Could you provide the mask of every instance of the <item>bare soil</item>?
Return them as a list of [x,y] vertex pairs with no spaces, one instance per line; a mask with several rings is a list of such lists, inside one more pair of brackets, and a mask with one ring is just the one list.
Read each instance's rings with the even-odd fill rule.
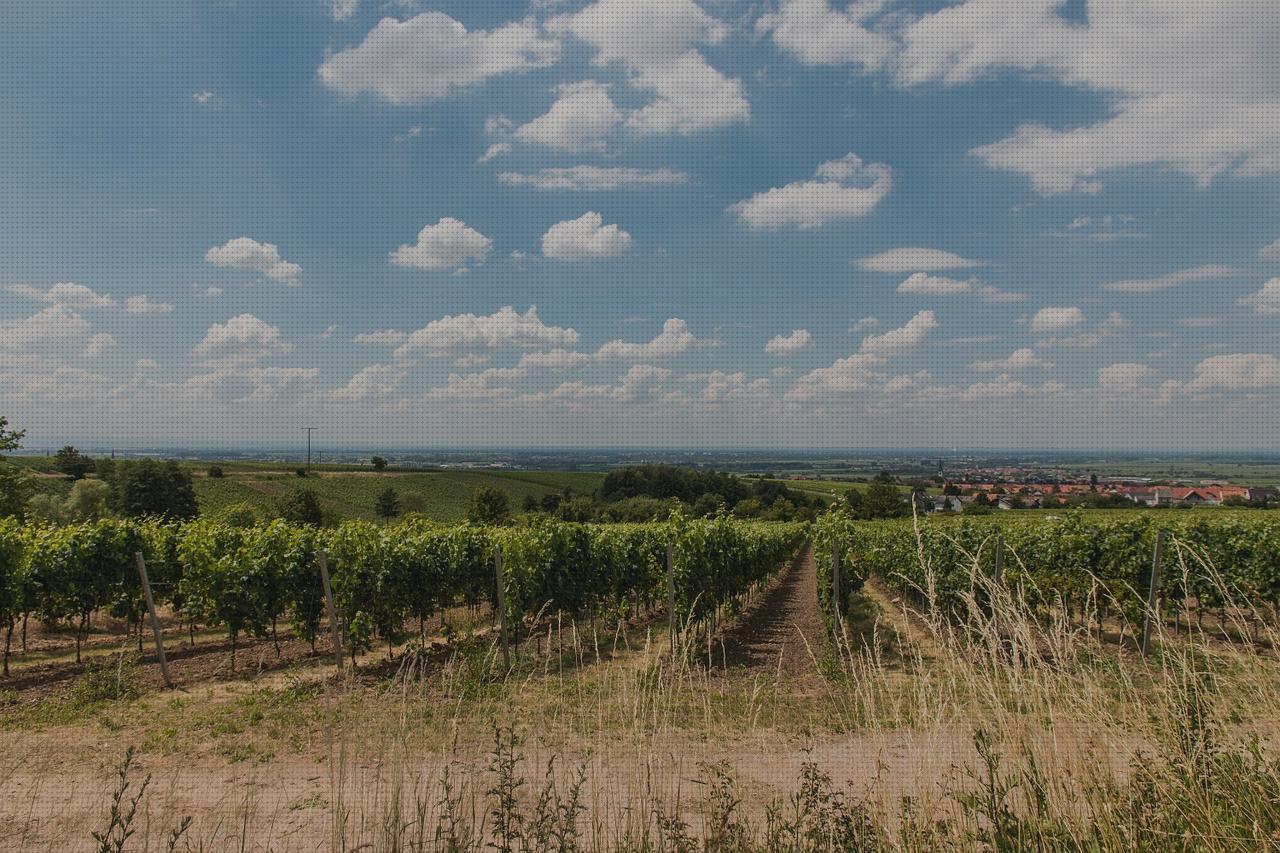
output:
[[740,618],[723,629],[713,641],[712,667],[723,670],[743,668],[749,671],[765,671],[778,674],[780,680],[807,681],[818,677],[818,661],[825,639],[824,621],[818,611],[816,566],[810,545],[806,544],[791,562],[746,609]]

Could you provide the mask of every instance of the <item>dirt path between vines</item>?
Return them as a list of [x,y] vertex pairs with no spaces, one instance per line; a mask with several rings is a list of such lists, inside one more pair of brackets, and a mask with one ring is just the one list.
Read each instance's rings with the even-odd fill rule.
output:
[[780,679],[805,681],[819,678],[817,659],[821,655],[825,636],[825,624],[818,611],[816,566],[810,544],[806,544],[794,559],[761,593],[737,621],[719,633],[714,642],[713,667],[722,670],[739,668],[776,673]]

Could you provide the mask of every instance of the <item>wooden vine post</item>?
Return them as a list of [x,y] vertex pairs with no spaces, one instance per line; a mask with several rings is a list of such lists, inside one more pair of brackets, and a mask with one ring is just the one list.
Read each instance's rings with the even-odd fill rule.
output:
[[990,602],[992,622],[992,631],[995,641],[1003,648],[1003,642],[999,626],[999,609],[1000,605],[999,594],[1002,588],[1004,548],[1005,546],[1003,534],[997,536],[995,549],[992,587],[990,595]]
[[505,671],[510,671],[510,655],[507,630],[507,619],[505,603],[505,585],[503,577],[503,559],[501,547],[494,547],[494,562],[496,593],[499,621],[500,639]]
[[668,614],[671,654],[674,660],[676,649],[676,638],[677,628],[675,582],[673,551],[673,544],[669,543],[666,546],[666,565],[668,585]]
[[323,586],[332,647],[333,647],[337,668],[340,672],[344,669],[343,651],[336,611],[328,568],[327,553],[326,549],[319,549],[316,554]]
[[171,689],[173,685],[168,666],[161,632],[155,607],[144,558],[141,552],[135,552],[135,561],[151,622],[164,686]]
[[834,619],[837,626],[837,634],[842,614],[841,583],[841,555],[839,543],[833,543],[832,548],[831,562],[832,582],[833,612]]
[[1160,587],[1160,571],[1165,535],[1164,530],[1157,531],[1148,592],[1147,606],[1144,616],[1141,644],[1141,651],[1144,656],[1148,654],[1153,623],[1158,614]]

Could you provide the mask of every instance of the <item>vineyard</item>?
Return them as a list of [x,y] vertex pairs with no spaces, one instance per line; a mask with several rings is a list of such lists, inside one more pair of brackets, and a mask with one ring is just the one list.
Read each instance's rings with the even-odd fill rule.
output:
[[0,624],[5,630],[6,672],[16,625],[29,617],[75,626],[77,647],[93,614],[103,612],[124,620],[140,632],[148,610],[134,554],[142,554],[156,602],[167,605],[187,623],[223,627],[233,646],[242,635],[277,638],[282,620],[314,646],[326,606],[317,555],[326,553],[334,604],[351,655],[380,641],[391,645],[404,639],[408,620],[424,620],[453,606],[498,603],[495,552],[501,552],[501,598],[514,632],[543,613],[560,613],[574,617],[666,607],[670,595],[679,624],[694,623],[724,608],[734,609],[745,591],[774,572],[804,540],[805,525],[738,521],[721,518],[638,525],[591,525],[543,521],[524,527],[441,526],[417,520],[390,527],[355,521],[325,530],[277,522],[246,529],[202,521],[182,525],[106,521],[66,527],[21,527],[11,522],[0,523]]
[[[847,526],[831,521],[817,540],[829,569],[832,542],[843,548],[845,573],[856,578],[875,575],[923,609],[957,621],[994,594],[1015,596],[1032,611],[1063,610],[1068,616],[1121,617],[1129,626],[1139,620],[1148,600],[1158,533],[1166,536],[1159,579],[1162,617],[1202,622],[1207,613],[1222,617],[1229,609],[1248,605],[1251,620],[1280,606],[1280,518],[1270,514],[1209,512],[1202,513],[1113,515],[960,519],[931,517],[918,522],[908,519]],[[997,550],[1003,563],[997,577]]]

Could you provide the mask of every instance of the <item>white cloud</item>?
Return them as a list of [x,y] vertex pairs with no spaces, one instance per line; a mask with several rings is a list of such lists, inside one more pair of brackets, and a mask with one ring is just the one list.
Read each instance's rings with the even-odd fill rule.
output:
[[369,93],[395,105],[419,104],[447,97],[460,89],[475,86],[497,75],[523,72],[555,64],[560,54],[558,41],[544,36],[533,21],[511,22],[491,31],[479,30],[468,31],[465,26],[442,12],[428,11],[402,22],[389,17],[381,20],[367,35],[361,44],[335,53],[321,64],[317,73],[323,84],[347,96]]
[[549,258],[565,261],[581,261],[615,257],[626,252],[631,246],[631,236],[614,224],[604,225],[602,215],[596,212],[587,212],[577,219],[561,222],[551,226],[542,238],[542,253]]
[[6,290],[12,294],[36,301],[51,304],[60,305],[76,310],[116,308],[116,300],[107,295],[97,293],[85,285],[74,283],[57,283],[45,292],[29,285],[21,284],[8,286]]
[[918,272],[911,275],[896,288],[898,293],[944,296],[963,294],[971,294],[986,302],[995,303],[1008,303],[1025,301],[1028,297],[1024,294],[1001,290],[976,278],[964,280]]
[[481,164],[489,162],[497,158],[511,153],[514,147],[508,142],[495,142],[488,147],[482,155],[478,158],[477,162]]
[[948,251],[918,247],[904,247],[889,250],[860,259],[857,264],[862,269],[879,272],[899,274],[906,273],[942,271],[956,269],[964,269],[984,266],[985,262],[966,258]]
[[1194,367],[1194,379],[1180,388],[1189,391],[1210,391],[1215,390],[1238,391],[1255,391],[1280,387],[1280,359],[1269,353],[1240,353],[1210,356]]
[[592,63],[601,68],[617,62],[626,68],[630,85],[638,90],[653,93],[654,99],[628,116],[625,126],[639,133],[665,134],[669,133],[690,134],[746,121],[751,111],[740,81],[727,77],[707,63],[697,47],[719,43],[728,35],[728,27],[703,11],[693,0],[599,0],[576,13],[555,18],[548,22],[549,31],[570,34],[598,49]]
[[588,366],[592,363],[592,357],[585,353],[558,348],[549,351],[525,353],[519,360],[517,367],[523,369],[540,369],[561,370],[582,368]]
[[753,229],[773,229],[790,226],[806,229],[823,226],[829,222],[868,215],[888,193],[892,185],[891,168],[883,164],[865,164],[856,154],[850,153],[842,158],[821,164],[812,179],[770,189],[730,207],[729,211],[737,216],[743,224]]
[[903,355],[914,351],[929,333],[939,326],[932,310],[923,310],[918,313],[902,327],[878,335],[868,336],[862,340],[859,353],[883,357]]
[[69,341],[81,340],[88,336],[91,326],[77,313],[64,305],[55,303],[30,317],[16,320],[0,321],[0,349],[23,351],[55,345]]
[[202,292],[203,296],[211,299],[221,297],[224,292],[222,288],[213,286],[205,288]]
[[1064,331],[1078,325],[1084,321],[1083,312],[1077,307],[1046,307],[1039,310],[1034,316],[1031,322],[1032,331],[1040,333],[1048,333]]
[[517,139],[542,145],[550,148],[575,152],[603,150],[609,137],[624,120],[624,115],[613,102],[607,85],[592,81],[561,85],[557,99],[546,113],[519,127],[514,133]]
[[294,346],[283,340],[280,330],[251,314],[245,313],[227,320],[225,324],[212,324],[202,341],[191,351],[194,356],[209,359],[222,359],[238,361],[251,361],[268,356],[290,353]]
[[344,21],[352,17],[358,10],[360,0],[329,0],[328,4],[330,13],[333,20],[339,22]]
[[690,180],[686,173],[666,168],[651,170],[621,167],[602,167],[587,165],[579,165],[574,167],[548,168],[529,174],[506,172],[498,174],[498,181],[513,186],[528,186],[541,190],[598,191],[609,191],[627,188],[661,187],[682,185]]
[[779,355],[790,355],[812,345],[812,334],[806,329],[795,329],[788,335],[779,335],[769,340],[764,347],[764,353]]
[[756,22],[756,32],[771,33],[775,44],[804,64],[813,66],[857,64],[868,70],[877,69],[889,59],[895,48],[895,43],[890,36],[866,28],[865,23],[884,8],[884,0],[860,0],[850,3],[843,12],[832,8],[826,0],[782,0],[777,12],[762,15]]
[[971,279],[963,281],[943,276],[930,275],[922,272],[917,272],[905,279],[897,288],[897,293],[905,293],[935,295],[951,295],[973,291],[976,280]]
[[1102,289],[1115,292],[1144,293],[1157,292],[1190,283],[1242,275],[1243,271],[1233,267],[1217,265],[1206,265],[1181,270],[1150,278],[1126,280],[1102,284]]
[[1260,259],[1271,261],[1280,261],[1280,238],[1274,242],[1259,250],[1258,255]]
[[205,261],[216,266],[256,272],[272,280],[291,285],[296,283],[296,278],[302,271],[300,265],[283,260],[276,245],[268,243],[260,243],[248,237],[239,237],[231,240],[222,246],[216,246],[206,250]]
[[787,392],[786,397],[791,400],[800,401],[818,398],[828,394],[842,393],[870,388],[878,382],[882,381],[887,377],[872,369],[884,362],[884,357],[870,353],[857,353],[837,361],[829,367],[818,368],[799,378]]
[[969,0],[917,18],[900,32],[905,46],[896,63],[899,84],[910,86],[935,80],[947,85],[962,85],[1007,69],[1055,78],[1064,84],[1101,93],[1109,100],[1110,116],[1094,124],[1056,128],[1037,123],[1020,126],[1010,137],[972,151],[992,166],[1028,175],[1039,192],[1095,191],[1104,172],[1125,167],[1159,165],[1185,173],[1203,187],[1221,173],[1247,177],[1280,172],[1280,128],[1274,118],[1280,108],[1280,68],[1272,61],[1280,27],[1280,16],[1261,11],[1254,0],[1222,0],[1212,3],[1169,3],[1162,0],[1090,0],[1085,24],[1067,20],[1061,13],[1062,0]]
[[1052,369],[1054,364],[1038,357],[1031,348],[1020,348],[1005,358],[991,361],[974,362],[969,365],[970,369],[981,372],[998,372],[1005,373],[1018,370],[1031,369]]
[[1117,363],[1098,369],[1098,384],[1103,390],[1115,393],[1132,392],[1138,389],[1141,383],[1154,375],[1154,371],[1147,365],[1136,363]]
[[1266,315],[1280,315],[1280,277],[1269,279],[1260,290],[1238,300],[1240,304],[1250,306],[1259,314]]
[[125,311],[130,314],[169,314],[175,310],[175,306],[169,303],[153,301],[145,293],[128,297],[125,302]]
[[214,92],[205,90],[192,93],[192,97],[197,103],[206,104],[216,97]]
[[538,316],[536,306],[532,306],[522,315],[509,305],[491,315],[463,314],[443,317],[412,333],[394,353],[398,358],[417,351],[424,351],[430,354],[442,355],[475,347],[562,347],[576,344],[580,336],[576,330],[545,325]]
[[454,366],[464,369],[467,369],[488,363],[490,359],[489,355],[471,353],[464,355],[454,360]]
[[617,340],[604,344],[596,353],[597,360],[652,360],[673,357],[687,351],[697,340],[683,319],[671,318],[665,322],[661,333],[649,342],[643,343],[635,343]]
[[460,269],[470,261],[482,263],[490,250],[494,241],[457,219],[446,217],[434,224],[425,226],[419,233],[416,244],[402,245],[389,256],[392,263],[398,266],[439,271]]
[[393,346],[401,343],[409,336],[406,332],[398,330],[388,329],[364,333],[358,333],[352,339],[352,343],[382,346]]
[[390,365],[377,364],[364,367],[354,374],[345,386],[330,391],[328,395],[337,400],[347,402],[355,402],[388,395],[396,390],[407,374],[407,369],[402,365]]
[[880,321],[877,317],[871,316],[864,316],[850,326],[849,332],[860,332],[878,325]]
[[117,342],[112,335],[105,333],[100,333],[92,336],[80,354],[80,358],[90,359],[94,359],[106,354],[116,346]]

